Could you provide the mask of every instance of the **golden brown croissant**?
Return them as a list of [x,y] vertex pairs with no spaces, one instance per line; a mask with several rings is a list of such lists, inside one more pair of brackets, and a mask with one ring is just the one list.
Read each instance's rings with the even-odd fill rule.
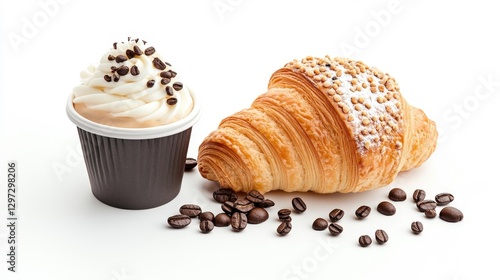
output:
[[327,193],[340,192],[358,192],[385,186],[392,182],[399,172],[420,166],[434,151],[437,140],[436,124],[426,116],[422,110],[410,106],[399,92],[399,87],[393,78],[375,68],[371,68],[361,62],[343,58],[309,58],[290,62],[273,74],[268,85],[268,91],[257,98],[250,107],[223,119],[218,128],[207,136],[199,147],[198,161],[200,173],[204,178],[218,182],[221,186],[244,192],[256,189],[262,193],[274,190]]

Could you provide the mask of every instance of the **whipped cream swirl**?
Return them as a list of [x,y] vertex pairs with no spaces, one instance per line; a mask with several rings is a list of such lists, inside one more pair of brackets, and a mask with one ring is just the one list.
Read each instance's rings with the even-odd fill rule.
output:
[[[153,47],[147,46],[147,42],[137,39],[130,39],[126,42],[114,43],[112,48],[104,54],[97,65],[91,65],[80,74],[83,83],[73,89],[73,101],[76,110],[84,116],[94,121],[108,124],[112,123],[118,126],[139,127],[146,127],[171,123],[181,119],[188,115],[193,107],[193,99],[189,91],[178,79],[177,74],[171,67],[156,51]],[[134,124],[119,125],[127,120]],[[119,118],[122,122],[113,122]]]

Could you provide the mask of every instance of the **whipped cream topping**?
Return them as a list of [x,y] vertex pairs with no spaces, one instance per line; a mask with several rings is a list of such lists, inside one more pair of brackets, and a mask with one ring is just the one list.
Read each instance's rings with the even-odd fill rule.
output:
[[99,63],[95,65],[91,65],[80,73],[82,83],[73,89],[73,102],[77,111],[83,116],[93,121],[113,126],[134,127],[148,127],[172,123],[185,117],[192,111],[194,101],[189,91],[178,79],[177,73],[172,69],[171,65],[162,58],[153,47],[148,46],[146,42],[138,39],[130,39],[126,42],[114,43],[111,49],[103,55]]

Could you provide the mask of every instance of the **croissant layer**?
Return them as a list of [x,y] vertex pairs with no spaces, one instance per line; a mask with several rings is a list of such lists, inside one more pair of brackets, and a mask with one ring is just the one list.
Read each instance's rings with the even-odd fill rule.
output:
[[199,171],[204,178],[218,182],[221,186],[244,192],[255,190],[264,193],[275,190],[324,193],[343,192],[358,192],[376,188],[390,184],[399,172],[417,167],[429,158],[436,146],[437,134],[435,123],[427,117],[423,111],[409,105],[399,92],[399,86],[393,78],[375,68],[370,68],[361,62],[343,58],[327,58],[308,57],[301,60],[294,60],[275,72],[270,79],[267,92],[257,97],[250,108],[244,109],[222,120],[218,128],[207,136],[199,147],[198,161]]

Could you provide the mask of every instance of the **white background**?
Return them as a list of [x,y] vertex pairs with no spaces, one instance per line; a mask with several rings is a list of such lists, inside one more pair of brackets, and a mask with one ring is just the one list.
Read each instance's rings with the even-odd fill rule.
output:
[[[95,280],[255,278],[272,279],[422,279],[456,280],[490,278],[498,264],[497,211],[499,152],[497,111],[500,104],[500,77],[498,28],[500,21],[494,1],[307,1],[221,0],[192,1],[0,1],[0,167],[0,218],[1,279],[91,279]],[[65,116],[65,100],[78,83],[80,70],[97,61],[113,42],[125,40],[129,36],[147,40],[173,64],[185,84],[196,90],[203,105],[203,117],[194,127],[188,156],[196,157],[199,144],[208,133],[216,128],[221,119],[248,106],[260,94],[265,92],[270,75],[291,59],[307,56],[349,56],[381,69],[396,78],[406,99],[413,105],[422,108],[438,125],[441,134],[437,150],[423,166],[400,175],[390,186],[366,193],[321,195],[301,194],[309,208],[304,214],[293,214],[293,229],[287,237],[276,235],[278,209],[291,207],[290,200],[299,194],[272,193],[267,196],[277,203],[270,211],[270,219],[262,225],[250,225],[239,234],[228,228],[216,228],[208,235],[200,234],[196,220],[184,230],[172,230],[164,221],[184,203],[198,203],[205,210],[220,212],[219,205],[210,198],[215,185],[205,180],[195,171],[186,174],[180,195],[168,204],[151,210],[131,211],[112,208],[97,201],[91,193],[75,127]],[[410,197],[416,187],[425,189],[431,198],[440,191],[455,194],[453,205],[465,213],[464,221],[455,224],[423,217],[411,200],[395,203],[398,212],[392,217],[380,215],[374,208],[396,186],[404,189]],[[7,272],[7,183],[7,160],[16,160],[18,164],[18,254],[17,273]],[[316,217],[327,217],[332,208],[342,208],[347,213],[340,222],[345,231],[337,237],[310,229]],[[356,241],[361,234],[373,235],[377,228],[385,229],[389,235],[389,243],[361,248]],[[372,206],[372,214],[364,221],[354,219],[354,209],[363,204]],[[410,223],[421,220],[425,231],[419,236],[410,233]]]

